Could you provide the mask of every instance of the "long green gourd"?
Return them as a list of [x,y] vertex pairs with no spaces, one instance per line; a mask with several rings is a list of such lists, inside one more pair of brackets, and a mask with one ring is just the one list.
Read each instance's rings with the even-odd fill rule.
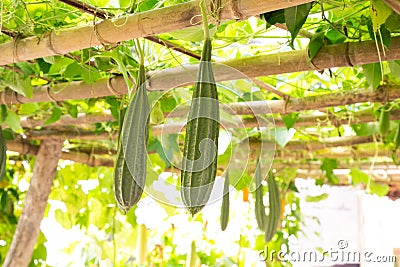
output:
[[204,207],[210,196],[216,175],[217,163],[219,124],[219,112],[218,95],[211,63],[211,55],[212,47],[211,40],[208,28],[207,16],[204,4],[204,0],[201,0],[200,5],[202,13],[205,39],[198,72],[187,123],[181,174],[181,196],[184,204],[193,216]]
[[3,178],[3,176],[5,172],[6,162],[7,158],[6,151],[7,151],[5,139],[3,133],[1,126],[0,128],[0,182]]
[[259,229],[264,231],[266,227],[267,215],[266,217],[265,210],[265,206],[263,202],[263,197],[264,195],[262,181],[263,181],[261,171],[261,166],[258,160],[257,159],[257,164],[255,174],[255,181],[256,185],[255,194],[255,215],[257,223]]
[[389,104],[385,104],[381,109],[379,120],[378,128],[378,132],[383,136],[384,136],[389,132],[390,126],[390,111]]
[[277,230],[280,218],[281,209],[280,200],[280,195],[278,187],[275,180],[274,176],[270,170],[267,180],[269,195],[269,213],[267,217],[267,223],[266,221],[264,240],[266,243],[270,241],[273,237],[275,234]]
[[120,209],[125,213],[140,200],[144,189],[146,177],[147,150],[148,132],[148,121],[150,110],[148,98],[146,90],[146,84],[145,69],[143,63],[143,57],[141,54],[141,62],[139,66],[138,77],[136,85],[137,90],[134,96],[131,100],[128,106],[123,122],[114,172],[114,192],[117,203]]
[[227,170],[224,180],[223,195],[221,209],[220,222],[221,226],[221,230],[224,231],[227,227],[229,219],[229,204],[230,206],[229,197],[229,174]]

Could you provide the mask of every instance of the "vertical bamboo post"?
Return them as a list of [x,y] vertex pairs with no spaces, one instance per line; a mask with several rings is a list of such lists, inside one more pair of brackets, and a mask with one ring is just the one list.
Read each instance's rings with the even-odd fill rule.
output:
[[39,148],[30,185],[26,197],[24,206],[9,250],[5,259],[3,267],[25,267],[29,265],[37,238],[40,230],[40,224],[44,214],[47,202],[55,175],[58,162],[61,155],[63,140],[58,138],[43,140]]

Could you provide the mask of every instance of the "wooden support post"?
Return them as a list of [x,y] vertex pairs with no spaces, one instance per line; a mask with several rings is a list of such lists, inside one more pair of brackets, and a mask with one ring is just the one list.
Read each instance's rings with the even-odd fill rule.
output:
[[44,214],[47,202],[51,189],[53,180],[55,176],[57,166],[61,153],[63,143],[63,139],[58,138],[56,139],[51,139],[43,140],[40,146],[37,156],[29,189],[26,196],[24,206],[9,250],[5,259],[3,267],[24,267],[29,265],[37,238],[40,230],[40,224]]

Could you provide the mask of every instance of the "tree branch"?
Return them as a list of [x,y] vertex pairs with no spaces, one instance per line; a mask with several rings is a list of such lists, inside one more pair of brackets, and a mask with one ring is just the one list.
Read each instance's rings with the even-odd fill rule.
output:
[[258,86],[264,89],[269,92],[281,97],[282,99],[287,100],[290,96],[282,92],[281,92],[272,86],[259,80],[255,78],[253,78],[250,80]]
[[74,0],[59,0],[59,1],[76,8],[82,11],[90,14],[96,17],[98,17],[102,19],[106,19],[114,17],[113,16],[113,14],[98,8],[92,5],[78,1]]

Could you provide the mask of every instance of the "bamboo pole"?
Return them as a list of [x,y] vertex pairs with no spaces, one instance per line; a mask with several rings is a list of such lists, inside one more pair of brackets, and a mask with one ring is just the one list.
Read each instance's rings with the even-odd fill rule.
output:
[[352,146],[362,144],[370,143],[374,141],[373,136],[348,136],[344,137],[337,137],[327,138],[320,142],[316,141],[293,141],[288,143],[285,147],[280,149],[281,150],[307,151],[314,151],[321,150],[327,148],[346,146]]
[[[15,40],[0,45],[0,65],[2,65],[55,55],[65,54],[74,51],[104,44],[116,44],[122,41],[168,32],[193,26],[193,17],[200,15],[199,4],[197,0],[176,5],[134,14],[123,17],[110,20],[104,20],[94,25],[89,25],[76,27],[64,30],[53,31],[41,37],[30,37],[19,40]],[[267,0],[222,0],[221,7],[220,20],[242,20],[252,16],[279,9],[290,7],[309,2],[312,0],[295,0],[289,1]]]
[[[91,166],[99,166],[114,167],[114,159],[103,155],[97,155],[93,153],[80,152],[68,151],[62,151],[60,158],[64,160],[68,160],[73,161],[78,163],[82,163]],[[28,154],[31,155],[36,155],[39,150],[38,146],[19,141],[7,141],[7,147],[8,151],[12,151],[17,152],[24,155]]]
[[398,14],[400,15],[400,1],[398,0],[383,0],[383,2],[387,4],[390,7]]
[[44,124],[47,119],[34,119],[30,117],[22,117],[20,123],[22,127],[27,128],[43,127],[46,126],[46,128],[62,127],[69,126],[73,126],[75,127],[88,125],[96,123],[106,122],[110,122],[116,120],[112,115],[108,113],[102,114],[92,114],[80,113],[76,119],[68,115],[64,115],[57,121],[48,125]]
[[[84,12],[93,15],[91,16],[99,17],[103,19],[109,19],[114,18],[114,15],[110,13],[91,5],[84,2],[82,2],[74,0],[59,0],[62,2],[66,4],[76,8]],[[158,44],[179,52],[200,60],[200,55],[198,55],[181,47],[179,47],[170,42],[161,39],[155,36],[147,36],[146,39]]]
[[[275,159],[293,158],[293,160],[300,159],[311,159],[315,157],[328,157],[326,158],[339,157],[341,158],[346,157],[350,158],[365,157],[372,157],[376,155],[390,158],[392,152],[386,148],[379,145],[377,151],[360,147],[356,145],[368,144],[374,141],[372,136],[355,136],[351,137],[337,137],[329,138],[319,141],[291,141],[283,148],[276,146]],[[89,132],[82,134],[73,136],[72,133],[65,133],[55,132],[55,134],[47,132],[43,135],[33,135],[35,139],[55,138],[68,138],[78,140],[82,138],[85,140],[102,140],[99,136]],[[77,158],[79,162],[95,166],[95,160],[90,157],[95,155],[96,148],[93,148],[90,153],[80,152],[64,152],[67,154],[62,154],[63,159],[73,160]],[[8,141],[7,146],[8,150],[18,152],[22,154],[36,154],[37,147],[28,143],[19,141]],[[261,143],[258,141],[249,140],[249,149],[251,152],[250,158],[256,158],[261,148]],[[105,150],[100,149],[101,153],[109,155],[116,155],[115,149]],[[155,153],[155,151],[148,151],[149,154]],[[247,141],[242,144],[246,145]],[[247,155],[242,156],[247,157]]]
[[[341,117],[336,117],[333,115],[324,114],[312,115],[304,115],[300,114],[294,126],[295,127],[303,127],[312,126],[316,127],[323,126],[333,126],[338,127],[342,125],[348,125],[376,121],[376,118],[370,110],[366,110]],[[61,116],[60,120],[46,126],[46,129],[58,129],[61,127],[81,127],[90,128],[89,126],[94,123],[109,122],[115,121],[115,119],[110,113],[100,114],[90,114],[80,113],[76,119],[68,115]],[[185,129],[186,122],[182,121],[152,126],[152,134],[155,135],[177,133]],[[223,121],[224,125],[233,128],[244,126],[247,128],[262,127],[271,126],[263,120],[258,120],[254,117],[250,118],[243,118],[235,123]],[[32,128],[44,126],[47,119],[35,119],[28,117],[23,117],[21,120],[21,126],[25,128]],[[280,116],[274,116],[274,127],[285,127],[285,124]],[[391,120],[400,120],[400,110],[391,110]]]
[[[400,184],[400,168],[387,160],[391,160],[390,156],[391,152],[380,146],[376,152],[359,146],[355,148],[349,148],[347,147],[341,148],[339,153],[337,149],[324,149],[319,152],[315,150],[314,155],[309,159],[326,158],[334,158],[336,159],[344,157],[347,159],[350,155],[355,158],[358,152],[358,157],[372,157],[376,155],[387,158],[386,162],[377,162],[374,166],[374,170],[373,180],[390,184]],[[301,178],[310,178],[314,179],[323,177],[323,173],[320,170],[321,161],[315,162],[302,163],[307,159],[306,154],[312,151],[289,151],[286,149],[276,151],[272,167],[278,170],[289,166],[298,169],[298,173],[296,177]],[[81,152],[63,151],[60,157],[61,159],[74,161],[92,166],[98,166],[113,167],[114,161],[112,157],[106,157],[102,155],[97,155],[90,153]],[[360,168],[368,173],[370,168],[371,162],[364,162],[360,163],[354,162],[350,164],[348,161],[344,162],[339,162],[338,167],[334,170],[340,172],[338,175],[342,183],[348,179],[348,169],[353,168]],[[8,141],[7,146],[10,151],[15,151],[24,154],[36,155],[39,150],[38,146],[16,141]],[[226,166],[218,165],[219,173],[224,171]],[[255,160],[254,153],[250,159]],[[317,142],[315,148],[320,148]],[[358,142],[350,142],[346,141],[349,144]],[[296,157],[299,162],[294,162]],[[250,170],[253,166],[247,166]],[[346,142],[340,141],[341,145]],[[297,145],[292,148],[299,148]],[[342,174],[346,171],[346,175]],[[398,151],[396,156],[399,156]],[[289,157],[291,160],[287,161]],[[165,171],[169,171],[167,168]]]
[[[358,92],[351,92],[346,94],[338,93],[315,96],[311,96],[297,99],[291,99],[286,102],[281,100],[259,101],[234,103],[230,105],[231,110],[226,110],[230,113],[235,112],[239,115],[258,115],[271,113],[286,113],[295,111],[316,110],[328,107],[353,104],[365,102],[383,102],[389,100],[393,100],[400,97],[400,90],[394,87],[384,86],[375,91],[366,90]],[[355,115],[355,117],[336,118],[331,116],[324,115],[304,116],[300,116],[294,127],[326,125],[328,122],[335,126],[373,121],[376,120],[372,113],[368,112],[362,112]],[[272,118],[267,121],[261,119],[251,118],[241,119],[237,117],[233,117],[233,121],[222,121],[223,126],[229,128],[239,128],[244,127],[248,128],[257,127],[280,127],[284,125],[281,117],[275,117],[274,122],[276,124],[271,124]],[[50,125],[56,127],[68,125],[80,125],[94,123],[104,121],[113,121],[114,119],[110,114],[97,114],[95,115],[81,115],[76,119],[66,116],[62,117],[62,119]],[[163,134],[178,133],[184,129],[185,121],[173,122],[162,125],[156,125],[152,126],[152,134],[155,135]],[[34,121],[36,120],[23,119],[21,123],[23,127],[31,127],[44,126],[44,120]],[[187,115],[187,109],[182,109],[169,115],[184,117]],[[394,110],[391,114],[391,118],[395,120],[400,118],[400,110]],[[68,139],[72,135],[68,132],[56,133],[54,130],[51,134],[58,135],[64,135]],[[82,139],[86,132],[77,130],[71,134],[75,136],[81,134]],[[38,136],[45,134],[50,134],[50,132],[33,133]],[[107,138],[107,133],[102,135]],[[94,136],[89,134],[89,138]],[[101,135],[96,136],[101,138]]]
[[40,231],[40,224],[43,217],[47,202],[55,175],[58,161],[61,155],[61,151],[63,143],[62,139],[49,139],[43,141],[38,151],[36,160],[30,185],[25,199],[25,203],[9,250],[4,261],[4,267],[13,267],[15,266],[24,267],[29,265],[35,244]]
[[[392,38],[390,50],[380,53],[381,59],[378,55],[374,41],[368,41],[347,43],[323,47],[316,57],[309,64],[308,52],[305,50],[282,52],[276,54],[262,55],[249,57],[236,60],[231,60],[219,63],[214,63],[214,73],[216,81],[221,81],[248,78],[303,71],[322,70],[327,68],[353,66],[388,60],[396,60],[400,59],[400,37]],[[34,90],[33,98],[27,98],[17,94],[13,91],[1,92],[0,97],[1,104],[9,104],[35,102],[51,102],[75,99],[82,99],[107,96],[112,95],[122,95],[127,93],[127,88],[123,78],[119,76],[101,79],[95,83],[90,85],[83,82],[74,82],[49,86],[35,87]],[[150,73],[147,82],[147,87],[149,91],[166,90],[193,83],[197,73],[198,65],[191,65],[184,68],[178,67]]]

